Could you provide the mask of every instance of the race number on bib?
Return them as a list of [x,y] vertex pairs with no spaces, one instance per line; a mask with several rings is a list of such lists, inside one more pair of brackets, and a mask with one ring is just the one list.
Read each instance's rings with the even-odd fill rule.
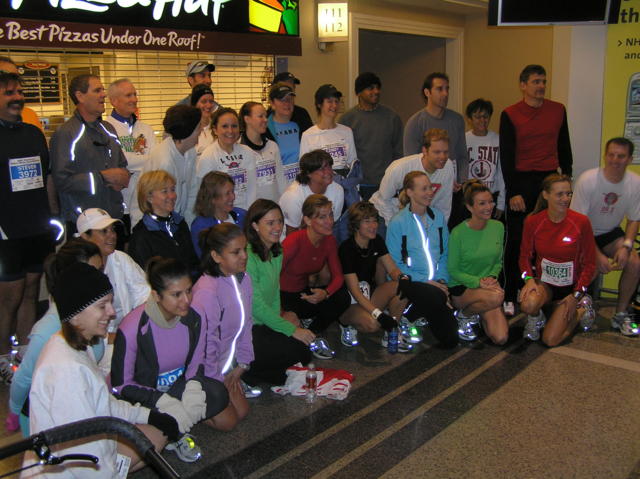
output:
[[41,188],[44,186],[42,167],[40,156],[35,156],[31,157],[10,159],[9,163],[12,192],[31,190]]
[[573,284],[574,265],[572,261],[561,263],[557,263],[543,258],[541,262],[541,280],[545,283],[560,287],[565,286],[569,286]]

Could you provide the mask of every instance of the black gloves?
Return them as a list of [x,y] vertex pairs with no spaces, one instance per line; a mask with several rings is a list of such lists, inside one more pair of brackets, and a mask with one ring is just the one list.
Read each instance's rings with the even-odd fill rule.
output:
[[182,435],[179,430],[177,421],[171,415],[152,410],[151,409],[148,420],[148,424],[157,428],[172,442],[179,440]]
[[384,331],[390,332],[393,328],[398,327],[398,322],[394,318],[389,315],[385,313],[381,313],[377,318],[377,320]]

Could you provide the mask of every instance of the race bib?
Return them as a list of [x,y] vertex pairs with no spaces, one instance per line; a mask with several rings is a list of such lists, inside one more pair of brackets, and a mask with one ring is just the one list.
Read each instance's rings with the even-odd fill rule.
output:
[[545,283],[560,287],[573,285],[574,266],[573,261],[558,263],[543,258],[541,262],[541,280]]
[[[361,292],[365,298],[370,299],[370,286],[368,282],[364,281],[360,281],[358,285]],[[351,304],[357,304],[357,300],[351,295]]]
[[125,479],[127,477],[131,462],[131,458],[125,455],[117,453],[116,462],[116,470],[119,478]]
[[324,146],[322,149],[326,152],[332,157],[333,163],[332,169],[336,170],[344,169],[348,168],[347,159],[347,145],[342,143],[337,143]]
[[299,162],[298,164],[297,162],[292,164],[286,165],[283,166],[284,172],[285,177],[288,183],[289,183],[293,182],[296,178],[296,177],[299,172]]
[[264,186],[273,184],[276,172],[275,161],[271,160],[266,161],[258,162],[257,169],[257,184],[260,186]]
[[9,165],[12,191],[15,192],[36,189],[44,187],[42,167],[40,156],[35,156],[31,157],[9,159]]
[[162,373],[158,375],[157,380],[157,385],[156,389],[164,393],[168,391],[175,382],[183,375],[185,370],[184,366],[173,370]]

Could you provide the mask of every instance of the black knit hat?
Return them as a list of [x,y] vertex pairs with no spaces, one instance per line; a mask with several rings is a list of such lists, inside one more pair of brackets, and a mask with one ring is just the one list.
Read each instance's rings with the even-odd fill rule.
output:
[[174,105],[167,110],[163,123],[164,128],[167,133],[171,135],[174,140],[182,140],[189,137],[194,131],[200,122],[202,117],[201,111],[195,107],[187,105]]
[[381,89],[381,82],[379,77],[373,73],[369,72],[364,72],[357,77],[355,81],[355,93],[358,94],[365,89],[373,85],[377,85]]
[[52,292],[53,297],[56,304],[61,322],[66,322],[103,297],[113,292],[113,288],[107,276],[89,264],[80,262],[72,265],[62,271],[56,280],[56,284]]
[[193,87],[191,95],[191,106],[195,106],[201,97],[207,94],[214,96],[212,89],[208,86],[204,84],[198,84]]

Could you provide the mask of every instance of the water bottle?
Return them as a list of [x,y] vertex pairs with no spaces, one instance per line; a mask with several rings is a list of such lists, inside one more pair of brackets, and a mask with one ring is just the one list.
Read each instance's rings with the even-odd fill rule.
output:
[[306,380],[306,399],[307,403],[313,403],[316,397],[317,379],[317,374],[314,363],[308,363],[307,370],[305,378]]
[[392,354],[396,354],[398,352],[399,332],[398,328],[393,328],[388,334],[388,338],[387,345],[388,353]]

